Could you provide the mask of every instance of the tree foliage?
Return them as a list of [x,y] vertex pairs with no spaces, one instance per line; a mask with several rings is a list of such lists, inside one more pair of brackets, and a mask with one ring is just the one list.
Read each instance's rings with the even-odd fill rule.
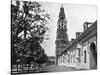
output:
[[12,63],[21,62],[19,63],[24,63],[28,61],[29,63],[33,61],[35,62],[40,59],[44,54],[45,56],[44,51],[43,47],[42,49],[41,43],[42,43],[44,39],[44,35],[45,33],[48,29],[49,28],[45,25],[48,23],[49,19],[50,19],[49,14],[46,13],[44,9],[42,9],[41,4],[37,3],[39,2],[23,1],[15,1],[15,2],[14,4],[12,0],[11,5],[11,49],[12,59]]

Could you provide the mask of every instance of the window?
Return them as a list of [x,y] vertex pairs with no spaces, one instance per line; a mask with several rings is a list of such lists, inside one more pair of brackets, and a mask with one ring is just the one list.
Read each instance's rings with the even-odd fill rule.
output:
[[80,47],[79,49],[79,53],[78,54],[79,58],[79,62],[81,62],[80,53]]
[[80,48],[77,48],[76,53],[77,58],[80,58]]
[[63,24],[62,22],[62,26],[63,28]]
[[66,28],[66,25],[64,25],[64,28]]
[[60,29],[60,24],[59,27]]
[[62,22],[62,28],[64,28],[64,24]]
[[64,19],[64,17],[61,17],[61,19]]
[[80,48],[77,48],[76,53],[76,57],[78,62],[81,62],[80,53]]
[[84,52],[84,63],[86,63],[86,49]]

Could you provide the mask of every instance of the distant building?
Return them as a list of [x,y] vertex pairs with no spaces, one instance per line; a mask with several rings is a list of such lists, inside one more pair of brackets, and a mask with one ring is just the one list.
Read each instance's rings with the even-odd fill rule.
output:
[[[58,57],[55,59],[57,59],[56,63],[57,61],[58,65],[61,65],[70,67],[74,67],[78,69],[96,69],[97,67],[97,21],[96,21],[93,23],[86,22],[82,25],[84,26],[84,31],[82,32],[76,32],[76,39],[71,39],[73,40],[69,41],[68,40],[68,37],[64,38],[67,39],[67,40],[64,41],[67,42],[69,43],[67,44],[63,44],[65,45],[62,49],[61,47],[63,46],[60,47],[60,53]],[[59,46],[57,46],[61,43],[62,44],[62,42],[57,43],[59,42],[56,42],[56,52],[57,50],[58,52],[59,50],[57,49]],[[60,34],[58,34],[58,28],[57,30],[57,37],[56,41],[60,41],[58,38],[59,35],[60,37]],[[57,53],[57,51],[56,54],[57,56],[58,54],[59,52]],[[61,7],[60,11],[61,13],[61,9],[62,9]],[[62,38],[63,40],[63,37],[61,37]],[[65,21],[64,22],[65,24]]]
[[54,56],[48,56],[48,64],[56,64],[56,57]]

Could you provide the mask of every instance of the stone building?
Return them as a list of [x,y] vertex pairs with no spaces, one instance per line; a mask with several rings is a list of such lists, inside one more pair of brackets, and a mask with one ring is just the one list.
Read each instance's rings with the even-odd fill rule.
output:
[[[96,69],[97,67],[97,21],[93,22],[95,23],[86,22],[83,24],[84,28],[84,31],[82,32],[76,32],[76,39],[72,39],[71,41],[68,41],[68,37],[66,33],[67,32],[66,23],[67,25],[67,20],[64,20],[65,16],[65,14],[63,20],[63,21],[59,18],[57,26],[58,27],[57,30],[56,48],[56,61],[58,65],[66,66],[70,67],[74,67],[78,69]],[[59,27],[63,27],[62,24],[63,24],[66,26],[62,29],[66,29],[65,30],[63,33],[65,32],[64,36],[65,35],[67,37],[63,38],[61,35],[64,35],[61,32],[61,34],[60,33],[59,29],[61,28]],[[61,13],[63,8],[63,10],[65,9],[62,7],[60,8],[60,12],[59,16]],[[66,42],[64,43],[62,42],[61,39],[64,41]],[[64,11],[63,12],[64,15]],[[59,37],[60,36],[62,37]]]
[[81,32],[76,32],[76,39],[75,39],[71,41],[70,42],[69,46],[67,47],[66,47],[65,51],[63,51],[59,57],[58,62],[59,66],[60,65],[71,67],[74,67],[78,69],[96,69],[97,67],[97,21],[93,22],[95,23],[90,23],[86,22],[83,24],[84,28],[84,32],[83,33]]

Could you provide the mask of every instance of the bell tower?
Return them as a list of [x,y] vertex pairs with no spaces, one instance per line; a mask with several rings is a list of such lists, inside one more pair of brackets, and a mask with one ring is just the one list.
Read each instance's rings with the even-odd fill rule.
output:
[[63,6],[61,6],[58,18],[57,25],[57,34],[55,43],[56,45],[56,64],[58,64],[58,60],[59,56],[65,49],[68,45],[69,42],[68,41],[67,28],[67,21],[65,15]]

